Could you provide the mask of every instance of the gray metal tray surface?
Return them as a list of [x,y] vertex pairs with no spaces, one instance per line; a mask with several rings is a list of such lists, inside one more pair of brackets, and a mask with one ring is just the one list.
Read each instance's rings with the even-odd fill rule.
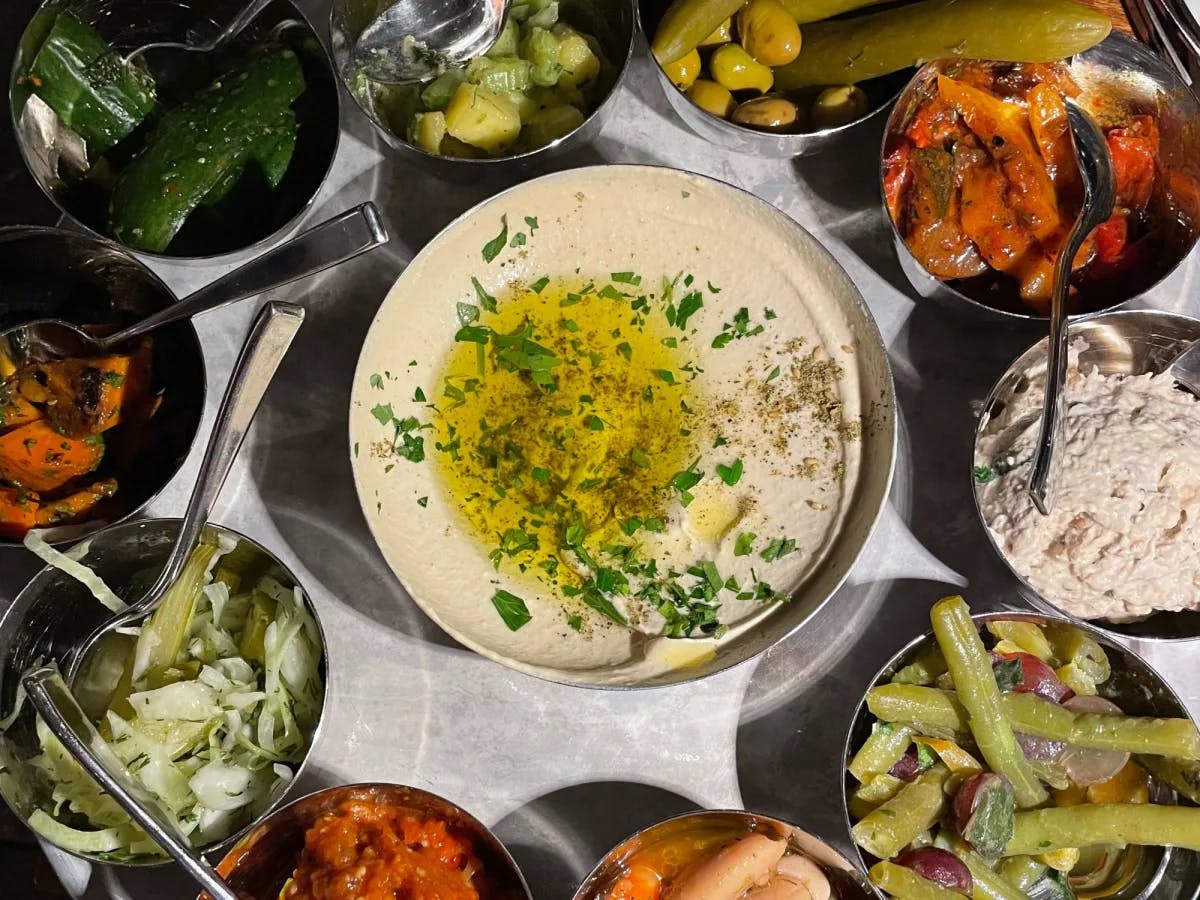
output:
[[[384,562],[364,524],[352,481],[347,443],[347,410],[351,376],[366,329],[384,295],[407,261],[447,223],[496,189],[437,181],[395,159],[350,102],[344,104],[342,144],[330,179],[307,220],[313,223],[369,198],[379,205],[393,237],[389,246],[275,296],[304,304],[309,318],[282,367],[222,495],[215,520],[250,535],[277,554],[313,593],[329,639],[331,698],[322,735],[307,770],[289,797],[339,783],[374,780],[408,783],[450,798],[493,827],[521,865],[536,898],[565,900],[603,854],[625,836],[664,817],[691,809],[745,807],[793,822],[851,853],[841,802],[843,740],[857,701],[889,656],[928,628],[928,607],[941,595],[963,591],[976,612],[1021,606],[1015,583],[989,545],[973,513],[969,473],[977,408],[1009,363],[1040,336],[1037,329],[970,318],[916,299],[896,260],[878,195],[878,134],[870,133],[827,155],[794,161],[754,159],[715,148],[682,126],[662,95],[641,39],[612,116],[596,143],[553,167],[625,162],[666,165],[716,177],[747,189],[792,216],[832,251],[865,296],[889,348],[899,400],[900,452],[889,506],[849,581],[813,622],[760,658],[707,680],[661,689],[613,692],[559,686],[509,670],[457,646],[414,606]],[[50,861],[73,897],[193,897],[197,891],[173,865],[150,870],[95,868],[53,850]],[[205,434],[253,309],[234,307],[197,319],[211,378]],[[1199,647],[1189,644],[1132,644],[1200,715]],[[1200,255],[1196,254],[1140,304],[1200,314]],[[0,552],[0,608],[40,566],[27,552]],[[148,515],[177,515],[184,509],[200,446]],[[157,265],[153,266],[181,295],[231,268]],[[316,21],[326,21],[327,0],[298,0]],[[1196,896],[1190,883],[1173,895]]]

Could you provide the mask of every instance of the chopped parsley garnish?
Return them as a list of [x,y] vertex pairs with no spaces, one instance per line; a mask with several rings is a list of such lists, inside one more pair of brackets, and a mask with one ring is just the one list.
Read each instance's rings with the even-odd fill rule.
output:
[[616,347],[617,352],[628,361],[631,361],[633,353],[631,345],[627,342],[621,342]]
[[429,498],[428,496],[423,496],[417,499],[418,505],[423,508],[427,507]]
[[673,371],[660,369],[654,371],[658,378],[670,385],[674,385],[677,383]]
[[495,298],[486,291],[476,277],[472,276],[472,284],[476,293],[476,296],[484,310],[495,313],[497,310],[497,306]]
[[372,408],[371,413],[373,417],[383,425],[390,425],[394,417],[392,406],[389,404],[379,404]]
[[417,387],[414,392],[413,398],[414,402],[424,403],[427,399],[421,387]]
[[704,477],[702,472],[697,471],[695,467],[699,461],[697,457],[688,468],[676,474],[670,484],[678,491],[680,503],[686,508],[694,499],[694,495],[690,492]]
[[796,544],[794,540],[786,537],[771,540],[767,546],[759,555],[764,561],[773,562],[780,558],[789,554],[796,549]]
[[718,464],[716,468],[719,476],[726,485],[733,486],[738,483],[743,473],[743,463],[742,459],[738,458],[730,465]]
[[777,365],[769,372],[766,378],[766,382],[769,383],[779,377],[781,373],[780,366]]
[[507,244],[508,240],[508,230],[507,215],[501,215],[502,226],[502,230],[496,237],[486,243],[482,249],[482,255],[485,262],[490,263],[500,254]]
[[524,221],[529,228],[531,234],[537,230],[539,226],[537,217],[533,216],[525,216]]
[[747,556],[752,552],[754,543],[758,536],[751,532],[741,532],[737,537],[735,543],[734,556]]
[[548,285],[550,281],[549,277],[543,276],[530,285],[530,290],[539,295]]
[[639,447],[634,447],[630,453],[630,458],[634,465],[640,468],[650,468],[650,460],[646,451]]
[[615,272],[610,275],[612,281],[614,282],[639,286],[642,280],[640,275],[630,272]]
[[383,389],[383,380],[382,376],[376,373],[371,375],[369,379],[369,384],[371,388],[378,389]]
[[517,248],[525,245],[526,241],[526,235],[522,232],[516,232],[509,243],[509,248]]
[[582,618],[578,615],[572,615],[568,617],[568,626],[576,631],[580,631],[582,627]]
[[534,481],[541,483],[549,483],[552,475],[551,470],[543,467],[533,467],[530,474]]
[[456,306],[457,316],[461,327],[479,320],[479,308],[473,304],[462,302],[458,302]]
[[977,466],[973,468],[973,475],[976,482],[980,484],[986,484],[996,479],[999,473],[991,466]]
[[486,326],[465,325],[456,332],[455,337],[455,342],[472,342],[482,344],[488,343],[492,333],[490,328]]
[[492,598],[493,605],[510,631],[517,631],[533,619],[523,599],[505,590],[497,590]]
[[734,340],[756,336],[764,331],[766,327],[761,324],[751,327],[749,320],[749,313],[747,307],[742,307],[736,312],[732,322],[725,323],[721,332],[713,340],[711,346],[716,349],[720,349],[726,346]]
[[689,318],[703,307],[702,295],[697,291],[693,291],[683,297],[677,309],[672,305],[668,303],[667,314],[668,322],[681,330],[686,330]]
[[603,420],[598,416],[593,414],[588,416],[584,419],[584,423],[591,431],[603,431],[605,427]]

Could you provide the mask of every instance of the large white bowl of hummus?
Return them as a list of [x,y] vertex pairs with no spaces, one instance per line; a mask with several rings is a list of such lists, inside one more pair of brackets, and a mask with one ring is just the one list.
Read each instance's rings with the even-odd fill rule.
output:
[[384,556],[414,601],[460,643],[510,666],[563,683],[642,687],[691,679],[746,660],[797,629],[836,591],[864,545],[887,495],[895,455],[894,395],[885,351],[870,313],[848,277],[816,240],[764,201],[714,180],[665,168],[608,165],[545,176],[488,200],[449,226],[411,262],[385,299],[367,336],[353,382],[349,422],[354,476],[366,518]]
[[1200,635],[1200,494],[1200,399],[1178,387],[1166,370],[1175,356],[1200,337],[1200,320],[1156,311],[1133,311],[1103,315],[1072,325],[1063,441],[1059,444],[1050,515],[1037,512],[1026,492],[1039,429],[1046,370],[1046,341],[1040,342],[1018,359],[992,391],[977,433],[972,476],[978,511],[996,550],[1028,589],[1033,602],[1113,630],[1150,638],[1191,638]]

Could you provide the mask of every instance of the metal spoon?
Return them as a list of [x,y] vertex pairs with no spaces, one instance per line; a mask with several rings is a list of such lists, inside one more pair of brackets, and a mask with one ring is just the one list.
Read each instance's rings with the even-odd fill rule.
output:
[[102,623],[81,641],[61,662],[67,683],[73,683],[85,659],[99,641],[116,629],[141,619],[154,610],[178,577],[200,538],[221,488],[269,384],[304,318],[304,309],[289,303],[272,302],[265,305],[256,318],[231,375],[230,380],[216,417],[214,428],[201,463],[198,478],[182,520],[175,544],[156,580],[140,598]]
[[121,59],[126,66],[139,56],[152,49],[161,49],[170,48],[198,52],[212,52],[218,50],[228,42],[238,36],[273,0],[250,0],[250,2],[234,16],[218,34],[211,39],[202,43],[167,41],[155,42],[140,46],[127,54]]
[[50,319],[29,322],[0,333],[0,359],[7,357],[15,366],[27,358],[44,359],[101,355],[160,326],[192,317],[320,272],[385,243],[389,238],[374,204],[368,202],[323,223],[278,246],[183,299],[114,334],[101,337],[62,320]]
[[1068,356],[1067,298],[1073,262],[1087,236],[1111,215],[1115,199],[1115,179],[1112,161],[1103,133],[1086,112],[1072,98],[1066,98],[1066,109],[1083,187],[1083,207],[1056,261],[1050,325],[1047,374],[1041,427],[1028,489],[1029,496],[1040,513],[1048,516],[1051,505],[1048,493],[1055,457],[1056,445],[1061,442],[1066,415],[1064,387]]
[[242,900],[207,861],[191,848],[169,819],[160,810],[155,799],[131,781],[122,763],[105,744],[76,701],[56,668],[42,667],[25,675],[22,680],[29,702],[66,750],[80,765],[154,841],[182,866],[185,871],[215,900]]
[[497,40],[502,30],[509,0],[396,0],[362,29],[351,50],[351,66],[375,81],[385,83],[406,83],[427,80],[436,76],[448,66],[461,64],[487,51]]

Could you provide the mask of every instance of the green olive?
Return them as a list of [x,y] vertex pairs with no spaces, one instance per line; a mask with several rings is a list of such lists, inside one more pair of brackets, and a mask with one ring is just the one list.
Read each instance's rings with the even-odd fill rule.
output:
[[846,85],[824,89],[816,98],[811,109],[811,123],[813,128],[818,130],[838,127],[849,123],[865,115],[869,108],[869,101],[865,92],[857,85]]
[[713,79],[730,91],[751,90],[766,94],[773,84],[773,74],[770,68],[756,61],[744,48],[737,44],[729,43],[718,47],[711,56],[709,66]]
[[777,0],[751,0],[738,12],[737,19],[740,43],[755,60],[767,66],[785,65],[795,60],[801,51],[801,33],[795,19]]
[[701,60],[698,51],[694,49],[678,59],[662,66],[664,72],[673,83],[681,90],[685,91],[695,82],[701,71]]
[[774,132],[787,132],[795,130],[799,117],[799,111],[794,103],[781,96],[765,96],[746,101],[737,106],[732,115],[732,122],[759,130]]
[[696,105],[707,112],[722,119],[728,119],[735,106],[735,102],[729,90],[716,82],[706,79],[697,79],[686,93],[689,99]]

